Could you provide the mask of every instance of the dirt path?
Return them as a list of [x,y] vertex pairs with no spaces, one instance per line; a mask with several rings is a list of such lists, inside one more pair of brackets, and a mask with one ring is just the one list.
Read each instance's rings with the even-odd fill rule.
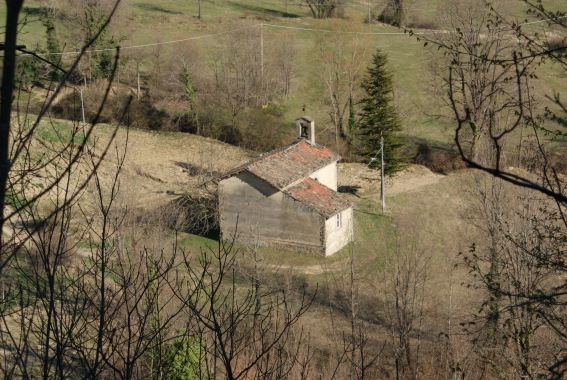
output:
[[[390,196],[415,190],[428,185],[434,184],[441,180],[444,176],[440,174],[433,173],[428,169],[419,165],[409,165],[407,168],[391,177],[387,177],[386,182],[386,195]],[[368,168],[363,164],[350,163],[339,165],[338,181],[340,186],[346,186],[358,191],[367,191],[374,187],[379,191],[380,185],[380,174],[378,170],[373,170]]]
[[307,266],[287,265],[283,265],[271,266],[275,271],[284,270],[293,270],[293,271],[308,275],[318,275],[332,272],[336,272],[346,267],[347,260],[345,259],[333,263],[328,265],[324,264],[312,265]]

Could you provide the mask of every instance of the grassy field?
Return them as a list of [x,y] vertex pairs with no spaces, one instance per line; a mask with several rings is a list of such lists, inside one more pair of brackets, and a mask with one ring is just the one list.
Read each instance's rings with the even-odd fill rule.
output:
[[[297,53],[296,66],[291,95],[277,102],[283,112],[282,119],[291,125],[296,117],[302,114],[303,104],[307,113],[318,121],[322,129],[330,128],[325,89],[317,85],[313,79],[317,72],[317,63],[313,58],[315,40],[331,30],[335,33],[356,31],[365,48],[364,59],[370,63],[370,55],[379,48],[389,56],[389,68],[394,74],[396,104],[401,115],[405,132],[413,143],[424,142],[433,147],[448,147],[452,140],[451,125],[447,119],[437,117],[446,112],[437,98],[431,95],[432,83],[429,67],[430,59],[437,53],[431,49],[423,49],[423,43],[399,29],[384,25],[364,23],[369,11],[379,12],[385,1],[344,1],[344,19],[330,20],[316,20],[311,17],[308,8],[293,1],[255,0],[202,0],[201,20],[197,19],[197,3],[178,0],[161,1],[157,4],[149,1],[123,0],[109,33],[121,37],[124,57],[139,57],[141,70],[151,70],[153,56],[160,54],[162,60],[174,62],[181,56],[189,57],[194,56],[205,75],[212,75],[210,57],[218,49],[223,49],[226,35],[232,30],[244,28],[260,36],[260,27],[267,53],[285,36],[292,39]],[[44,43],[44,28],[39,21],[40,5],[39,1],[27,1],[24,12],[27,22],[19,41],[32,48]],[[564,72],[553,67],[545,67],[536,88],[539,93],[546,94],[563,91]],[[424,0],[413,4],[408,10],[408,20],[435,20],[437,8],[442,2],[435,0]],[[61,20],[58,32],[59,39],[65,44],[65,51],[73,51],[80,41],[73,40],[77,34],[74,20]],[[533,16],[523,14],[521,1],[509,1],[510,12],[533,21]],[[553,9],[561,7],[561,0],[550,0],[544,3]],[[0,18],[4,17],[5,9],[1,8]],[[540,24],[533,24],[534,31]]]

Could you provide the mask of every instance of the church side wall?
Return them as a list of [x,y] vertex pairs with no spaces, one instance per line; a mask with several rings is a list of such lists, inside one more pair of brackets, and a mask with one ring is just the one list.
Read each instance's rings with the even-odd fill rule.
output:
[[351,241],[353,237],[353,208],[351,207],[340,213],[340,226],[337,226],[337,215],[331,217],[325,222],[326,236],[326,246],[325,255],[328,256],[338,251]]
[[284,194],[250,173],[244,172],[236,176],[223,180],[219,184],[219,208],[221,232],[223,239],[228,239],[236,233],[237,241],[244,242],[277,245],[287,247],[295,247],[306,251],[324,254],[325,250],[325,223],[324,218],[310,210],[303,204]]

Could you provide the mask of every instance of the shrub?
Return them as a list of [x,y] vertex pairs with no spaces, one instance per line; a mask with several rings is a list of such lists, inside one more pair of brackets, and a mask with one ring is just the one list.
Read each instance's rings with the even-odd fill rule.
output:
[[[178,130],[176,125],[166,111],[156,109],[152,104],[151,99],[144,97],[140,100],[134,99],[130,100],[131,94],[124,91],[119,91],[108,99],[104,107],[98,117],[98,122],[120,124],[127,124],[134,128],[158,130]],[[76,90],[59,101],[51,110],[54,116],[75,121],[82,121],[80,95]],[[103,89],[96,86],[91,86],[84,93],[84,99],[85,117],[88,122],[92,122],[97,115],[101,103],[105,95]],[[130,103],[129,109],[125,108],[129,101]]]
[[378,17],[378,21],[394,26],[400,26],[404,24],[406,20],[403,3],[402,0],[389,0],[384,8]]
[[408,22],[406,26],[409,28],[414,29],[437,29],[439,28],[436,22],[432,20],[426,19],[420,16],[417,16],[408,21]]
[[238,128],[241,134],[241,140],[239,146],[248,149],[259,151],[269,151],[284,144],[284,140],[289,140],[288,138],[295,129],[291,126],[281,121],[281,112],[276,105],[270,105],[266,108],[257,108],[248,110],[243,116]]
[[559,36],[554,36],[547,41],[547,48],[551,51],[553,51],[553,55],[561,57],[562,56],[567,56],[567,38]]
[[466,168],[467,166],[459,154],[459,153],[453,150],[445,150],[433,149],[424,143],[418,144],[417,153],[414,157],[413,162],[426,167],[432,171],[437,173],[446,174],[457,170]]

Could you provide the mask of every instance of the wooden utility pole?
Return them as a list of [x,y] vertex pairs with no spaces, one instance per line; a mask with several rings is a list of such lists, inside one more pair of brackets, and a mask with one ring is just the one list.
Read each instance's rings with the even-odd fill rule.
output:
[[264,42],[263,23],[261,23],[260,26],[260,39],[261,71],[261,100],[262,108],[265,108],[267,105],[267,98],[264,86]]
[[198,19],[201,20],[201,0],[198,0]]
[[140,79],[139,62],[136,62],[136,66],[137,84],[137,99],[139,102],[140,98]]
[[263,81],[264,73],[264,44],[263,27],[263,23],[261,23],[260,26],[260,43],[261,63],[261,75]]
[[83,149],[84,153],[88,153],[87,138],[86,124],[84,104],[83,91],[84,90],[80,89],[81,107],[82,111],[83,129]]
[[381,146],[380,150],[381,154],[381,193],[382,209],[382,213],[384,214],[386,206],[385,199],[385,188],[384,167],[384,139],[385,138],[381,137]]

